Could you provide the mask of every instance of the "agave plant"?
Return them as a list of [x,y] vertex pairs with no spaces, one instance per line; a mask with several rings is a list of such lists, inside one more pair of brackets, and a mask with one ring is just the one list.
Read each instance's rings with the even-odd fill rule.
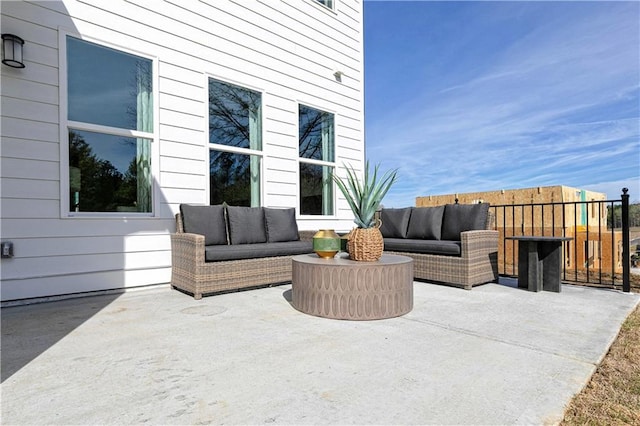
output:
[[376,165],[372,175],[369,170],[369,162],[367,161],[365,165],[364,178],[360,181],[353,167],[344,166],[347,173],[346,182],[332,173],[332,178],[345,197],[355,217],[354,221],[358,227],[366,229],[374,227],[376,223],[374,215],[385,195],[396,180],[397,174],[397,169],[391,170],[386,172],[379,178],[378,173],[379,165]]

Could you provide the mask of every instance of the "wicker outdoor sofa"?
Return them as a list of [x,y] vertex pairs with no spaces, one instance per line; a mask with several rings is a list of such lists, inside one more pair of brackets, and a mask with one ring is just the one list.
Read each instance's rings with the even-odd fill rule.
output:
[[[181,205],[181,213],[176,214],[176,233],[171,234],[172,260],[172,287],[188,293],[199,299],[205,294],[283,283],[292,281],[292,256],[311,252],[314,231],[298,231],[293,209],[278,209],[220,206],[197,206]],[[380,214],[386,253],[408,256],[414,260],[414,279],[438,282],[469,289],[473,286],[497,280],[498,275],[497,260],[498,231],[493,230],[493,217],[488,210],[488,205],[460,205],[456,204],[429,208],[383,209]]]
[[[293,209],[274,209],[222,206],[193,206],[181,205],[181,213],[176,214],[176,233],[171,234],[172,262],[171,287],[192,294],[195,299],[201,299],[204,294],[277,284],[291,281],[292,271],[292,256],[312,252],[312,238],[315,231],[298,231]],[[212,214],[216,216],[215,220],[209,218]],[[260,217],[264,217],[264,221],[260,224]]]
[[469,205],[453,204],[435,207],[411,207],[403,209],[383,209],[380,214],[382,222],[381,232],[384,238],[385,252],[411,257],[414,261],[414,278],[434,282],[438,282],[470,290],[473,286],[498,280],[497,254],[498,248],[498,231],[493,229],[494,218],[489,209],[489,205],[485,203]]

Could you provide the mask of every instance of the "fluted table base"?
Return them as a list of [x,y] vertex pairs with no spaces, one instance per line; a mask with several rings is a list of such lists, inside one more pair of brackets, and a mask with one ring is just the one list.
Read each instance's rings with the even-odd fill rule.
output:
[[292,257],[292,294],[293,306],[301,312],[321,317],[349,320],[370,320],[390,318],[404,315],[413,309],[413,260],[407,256],[385,255],[377,262],[359,262],[349,260],[346,254],[341,254],[332,259],[323,259],[314,254],[296,256]]

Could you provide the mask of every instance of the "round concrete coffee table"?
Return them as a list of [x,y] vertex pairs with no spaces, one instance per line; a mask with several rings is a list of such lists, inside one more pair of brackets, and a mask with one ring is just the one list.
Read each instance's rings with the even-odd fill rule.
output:
[[407,256],[383,255],[378,262],[363,262],[349,260],[347,253],[341,253],[333,259],[323,259],[314,254],[294,256],[292,262],[292,299],[294,307],[304,313],[327,318],[351,320],[370,320],[396,317],[410,312],[413,307],[413,260]]

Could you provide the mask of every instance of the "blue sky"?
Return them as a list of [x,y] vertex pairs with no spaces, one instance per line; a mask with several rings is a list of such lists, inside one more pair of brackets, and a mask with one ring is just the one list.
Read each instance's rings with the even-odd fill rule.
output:
[[629,188],[632,202],[640,199],[640,2],[454,2],[365,0],[364,5],[365,75],[365,120],[366,156],[373,163],[381,163],[381,170],[399,168],[399,180],[382,202],[388,208],[415,205],[415,197],[420,196],[556,185],[563,185],[606,193],[609,199],[619,199],[623,187]]

